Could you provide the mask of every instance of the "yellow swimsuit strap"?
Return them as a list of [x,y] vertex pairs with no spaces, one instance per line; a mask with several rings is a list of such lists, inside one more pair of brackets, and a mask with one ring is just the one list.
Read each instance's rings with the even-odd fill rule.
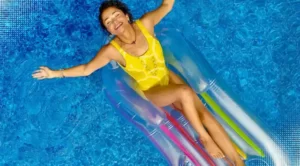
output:
[[[120,46],[116,41],[112,40],[111,41],[110,43],[122,54],[120,55],[126,56],[127,54]],[[124,56],[124,58],[125,58],[125,57]]]
[[135,21],[137,22],[136,23],[143,34],[146,38],[148,40],[150,36],[151,39],[152,36],[151,35],[146,28],[141,22],[139,19]]

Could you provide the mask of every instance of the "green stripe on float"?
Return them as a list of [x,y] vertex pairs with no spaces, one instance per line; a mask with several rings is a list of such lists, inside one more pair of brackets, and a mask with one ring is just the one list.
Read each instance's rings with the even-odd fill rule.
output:
[[201,95],[209,106],[227,123],[244,141],[258,153],[261,157],[265,157],[265,155],[262,149],[253,141],[240,129],[234,121],[230,119],[230,118],[212,98],[205,92],[204,91]]

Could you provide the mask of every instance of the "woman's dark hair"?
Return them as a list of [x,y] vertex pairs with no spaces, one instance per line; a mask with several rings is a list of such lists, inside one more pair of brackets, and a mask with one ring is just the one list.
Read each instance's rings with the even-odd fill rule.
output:
[[107,31],[106,30],[106,27],[105,27],[101,16],[104,10],[110,7],[114,7],[120,9],[123,13],[128,15],[129,17],[129,22],[131,23],[133,22],[133,18],[132,14],[131,14],[129,9],[126,4],[118,0],[107,0],[103,2],[99,8],[99,14],[98,18],[101,26],[103,30]]

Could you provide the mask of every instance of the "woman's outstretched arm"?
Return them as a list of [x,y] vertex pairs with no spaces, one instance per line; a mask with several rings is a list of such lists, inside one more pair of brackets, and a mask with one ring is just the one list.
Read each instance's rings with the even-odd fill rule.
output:
[[147,20],[147,23],[148,21],[150,25],[154,27],[157,24],[172,10],[175,0],[163,0],[162,4],[156,9],[150,12],[146,13],[143,17],[143,19]]
[[69,68],[61,70],[52,70],[47,67],[43,66],[40,67],[40,69],[35,71],[32,75],[32,77],[37,79],[39,80],[48,78],[67,77],[76,77],[87,76],[89,75],[98,69],[102,68],[104,66],[109,63],[111,59],[110,58],[112,52],[110,47],[107,44],[100,49],[96,55],[91,61],[86,64],[79,65]]
[[108,45],[104,45],[97,54],[91,61],[86,64],[83,72],[85,76],[87,76],[91,74],[95,71],[103,67],[109,63],[112,59],[111,58],[113,54],[113,51],[112,46]]

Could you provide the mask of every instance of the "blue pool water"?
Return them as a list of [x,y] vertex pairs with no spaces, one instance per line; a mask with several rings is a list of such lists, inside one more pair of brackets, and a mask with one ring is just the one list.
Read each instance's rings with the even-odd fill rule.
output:
[[[90,77],[55,79],[38,81],[31,77],[32,72],[42,65],[54,69],[66,68],[85,63],[92,59],[105,40],[104,33],[100,30],[97,18],[100,1],[94,0],[72,0],[66,1],[58,0],[54,2],[46,0],[18,0],[12,1],[0,0],[0,62],[1,66],[0,139],[0,165],[167,165],[165,159],[143,135],[115,112],[104,96],[100,71],[95,72]],[[202,53],[219,75],[246,104],[250,107],[254,114],[268,125],[271,132],[278,138],[290,157],[293,166],[300,166],[300,84],[300,1],[284,0],[255,0],[251,1],[241,0],[196,0],[182,1],[176,0],[173,11],[162,21],[173,24],[177,28],[182,30],[184,34]],[[134,18],[138,18],[146,12],[154,9],[160,2],[153,0],[148,0],[147,4],[137,0],[125,0],[133,12]],[[253,162],[248,165],[260,165]]]

